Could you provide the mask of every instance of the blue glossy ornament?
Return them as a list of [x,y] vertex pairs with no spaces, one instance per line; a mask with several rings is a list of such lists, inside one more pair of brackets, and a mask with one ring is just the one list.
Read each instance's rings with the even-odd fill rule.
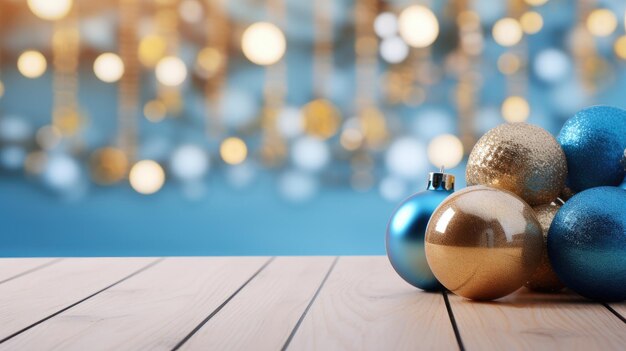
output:
[[578,193],[563,205],[556,215],[549,230],[547,247],[551,264],[558,277],[567,287],[588,298],[601,301],[621,301],[626,299],[626,191],[617,187],[597,187]]
[[394,269],[405,281],[414,286],[427,291],[443,290],[443,287],[434,276],[428,265],[425,254],[424,243],[425,232],[430,217],[439,204],[454,191],[454,176],[441,172],[430,173],[430,179],[426,191],[415,194],[405,200],[396,208],[387,226],[386,239],[387,255]]
[[575,192],[579,192],[593,187],[604,186],[617,186],[622,182],[626,174],[626,167],[624,154],[626,147],[626,110],[608,106],[592,106],[578,112],[564,124],[557,138],[566,156],[568,169],[567,186]]

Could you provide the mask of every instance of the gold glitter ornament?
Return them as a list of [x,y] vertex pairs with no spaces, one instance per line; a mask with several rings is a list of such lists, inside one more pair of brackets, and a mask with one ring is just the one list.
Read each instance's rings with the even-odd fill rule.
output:
[[535,291],[544,292],[557,292],[564,288],[564,284],[559,280],[550,263],[547,251],[547,237],[550,226],[556,214],[560,208],[560,204],[555,203],[533,207],[533,209],[542,229],[544,246],[543,247],[543,253],[538,267],[529,280],[525,285],[528,288]]
[[550,203],[555,200],[564,187],[567,174],[567,165],[565,155],[555,138],[546,131],[540,127],[524,123],[512,123],[501,125],[489,131],[477,142],[469,156],[466,171],[467,185],[487,185],[513,192],[532,206]]
[[425,239],[425,252],[428,263],[435,277],[448,289],[458,295],[475,300],[492,300],[508,295],[524,285],[535,271],[541,259],[543,244],[541,227],[530,206],[513,193],[486,186],[471,186],[451,195],[442,202],[432,215],[427,227]]

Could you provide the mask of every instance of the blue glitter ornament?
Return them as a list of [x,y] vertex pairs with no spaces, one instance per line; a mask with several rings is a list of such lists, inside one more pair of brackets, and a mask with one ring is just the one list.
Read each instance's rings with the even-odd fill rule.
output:
[[579,111],[565,123],[559,134],[557,139],[566,155],[568,170],[567,186],[575,192],[579,192],[596,186],[617,186],[622,182],[626,174],[626,167],[624,154],[626,147],[626,111],[618,108],[607,106],[593,106]]
[[617,187],[597,187],[578,193],[563,205],[554,219],[548,233],[548,253],[553,269],[564,284],[581,295],[594,300],[605,301],[621,301],[626,299],[626,191]]
[[443,169],[439,172],[431,173],[426,191],[418,193],[405,200],[397,207],[392,216],[387,227],[386,238],[387,255],[393,267],[400,276],[411,285],[427,291],[434,291],[443,289],[443,287],[434,276],[429,267],[426,259],[424,245],[424,238],[427,225],[432,214],[439,204],[450,194],[454,191],[454,176],[443,173]]

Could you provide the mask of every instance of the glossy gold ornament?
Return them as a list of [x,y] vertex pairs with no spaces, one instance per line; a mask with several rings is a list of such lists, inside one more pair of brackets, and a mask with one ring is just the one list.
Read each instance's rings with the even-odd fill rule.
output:
[[475,300],[490,300],[500,298],[520,288],[535,271],[541,259],[543,244],[541,227],[530,206],[513,193],[486,186],[471,186],[451,195],[438,206],[431,218],[427,228],[425,240],[425,249],[427,261],[436,278],[448,289],[458,295]]
[[555,292],[564,288],[564,286],[556,275],[551,266],[547,251],[547,241],[548,231],[553,220],[561,205],[554,203],[550,204],[533,207],[533,209],[542,229],[544,246],[543,247],[543,253],[538,267],[525,286],[532,290],[543,292]]
[[550,203],[555,200],[564,187],[567,174],[567,165],[565,155],[555,138],[542,128],[524,123],[503,124],[487,132],[475,145],[469,157],[466,172],[467,185],[487,185],[513,192],[532,206]]

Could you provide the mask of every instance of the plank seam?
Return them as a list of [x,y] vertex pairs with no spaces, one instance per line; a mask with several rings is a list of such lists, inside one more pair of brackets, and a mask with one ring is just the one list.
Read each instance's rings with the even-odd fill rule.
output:
[[283,351],[287,350],[288,347],[294,337],[307,314],[329,277],[335,266],[338,261],[339,257],[337,256],[333,261],[329,269],[323,279],[320,285],[309,302],[307,306],[300,317],[281,349]]
[[0,284],[2,284],[18,278],[28,274],[44,268],[52,265],[62,260],[61,258],[57,258],[57,259],[52,260],[27,270],[5,279],[1,281],[0,280]]
[[456,322],[456,320],[450,304],[447,291],[443,291],[442,293],[448,314],[454,333],[456,339],[459,347],[460,351],[464,351],[465,350],[460,333],[460,331]]
[[212,318],[218,313],[246,286],[263,270],[276,258],[272,257],[264,263],[257,271],[236,290],[225,300],[201,322],[188,334],[179,342],[172,348],[172,351],[175,351],[179,349],[192,337]]
[[98,291],[68,306],[18,331],[0,340],[0,344],[5,342],[48,320],[66,311],[91,298],[127,280],[152,267],[158,263],[164,260],[164,258],[160,258],[152,262],[130,274]]
[[607,303],[603,303],[601,304],[605,307],[613,314],[623,322],[626,323],[626,318],[619,313],[619,312],[614,309],[609,305]]

